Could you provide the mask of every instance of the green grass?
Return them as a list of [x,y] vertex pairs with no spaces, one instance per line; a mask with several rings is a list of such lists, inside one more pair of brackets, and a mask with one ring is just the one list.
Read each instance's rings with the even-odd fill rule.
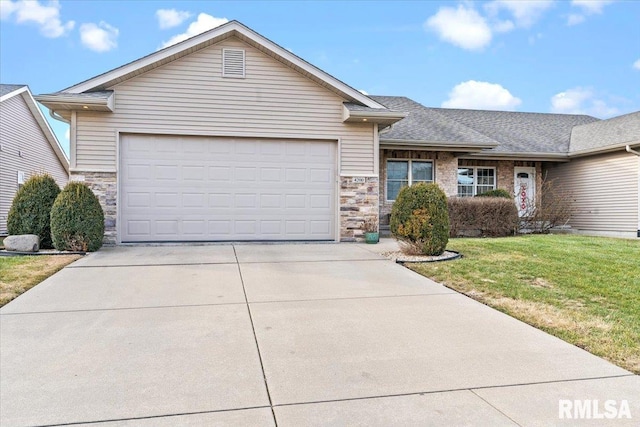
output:
[[462,252],[463,259],[442,263],[410,264],[409,268],[419,273],[552,334],[636,373],[640,374],[640,241],[569,235],[534,235],[508,238],[484,239],[450,239],[447,249]]
[[67,265],[81,257],[80,255],[45,255],[43,256],[30,256],[0,257],[0,306],[4,305],[55,273]]

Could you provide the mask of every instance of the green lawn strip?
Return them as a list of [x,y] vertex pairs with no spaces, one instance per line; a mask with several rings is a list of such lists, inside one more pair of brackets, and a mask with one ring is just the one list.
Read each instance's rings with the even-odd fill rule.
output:
[[0,306],[3,306],[18,296],[44,280],[80,257],[79,255],[65,255],[45,256],[30,256],[0,257]]
[[509,238],[487,239],[451,239],[447,248],[463,253],[464,257],[454,262],[408,265],[411,269],[587,350],[636,373],[640,373],[640,241],[569,235],[534,235]]

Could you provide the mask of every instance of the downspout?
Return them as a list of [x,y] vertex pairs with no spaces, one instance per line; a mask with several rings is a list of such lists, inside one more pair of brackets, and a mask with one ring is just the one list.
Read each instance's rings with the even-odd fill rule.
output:
[[61,121],[65,123],[70,124],[71,122],[65,119],[61,116],[57,114],[54,110],[50,109],[49,108],[49,113],[52,118],[56,120]]
[[[638,218],[637,237],[640,238],[640,158],[639,161],[639,167],[638,174],[639,172],[638,181],[638,212],[637,210]],[[626,151],[639,157],[640,157],[640,152],[631,149],[630,145],[626,145],[625,148]]]

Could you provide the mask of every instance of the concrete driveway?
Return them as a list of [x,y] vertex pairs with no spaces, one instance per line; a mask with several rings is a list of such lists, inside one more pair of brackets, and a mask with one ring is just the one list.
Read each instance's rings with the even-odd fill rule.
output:
[[[312,244],[304,245],[232,245],[127,247],[105,248],[72,264],[0,310],[0,425],[13,426],[90,423],[151,426],[198,425],[304,426],[477,425],[637,425],[640,419],[640,378],[599,358],[463,296],[387,260],[373,251],[381,246],[350,244]],[[629,408],[632,419],[559,419],[559,405],[588,402],[590,417],[605,414],[605,401],[614,401],[616,409]]]

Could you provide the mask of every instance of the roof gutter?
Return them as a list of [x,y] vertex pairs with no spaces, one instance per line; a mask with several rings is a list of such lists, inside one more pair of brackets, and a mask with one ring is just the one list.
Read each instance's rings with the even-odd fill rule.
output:
[[88,96],[85,94],[59,93],[55,94],[36,95],[35,99],[51,110],[84,110],[101,111],[114,112],[114,98],[113,93],[101,96]]
[[377,111],[371,111],[371,109],[366,111],[351,111],[343,105],[343,122],[360,123],[369,122],[387,126],[391,125],[401,120],[407,116],[407,113],[387,110]]
[[512,159],[534,161],[548,161],[565,162],[570,160],[566,153],[546,152],[482,152],[478,153],[470,154],[469,158],[478,158],[480,157],[485,160],[501,160]]
[[626,145],[625,147],[625,151],[626,151],[640,157],[640,152],[633,150],[630,145]]
[[472,143],[468,142],[464,143],[457,143],[453,144],[449,142],[428,141],[399,139],[394,139],[380,138],[380,144],[393,148],[398,148],[398,146],[403,146],[417,148],[419,147],[429,149],[437,149],[442,152],[445,149],[451,151],[480,151],[484,149],[496,148],[497,144],[481,143]]

